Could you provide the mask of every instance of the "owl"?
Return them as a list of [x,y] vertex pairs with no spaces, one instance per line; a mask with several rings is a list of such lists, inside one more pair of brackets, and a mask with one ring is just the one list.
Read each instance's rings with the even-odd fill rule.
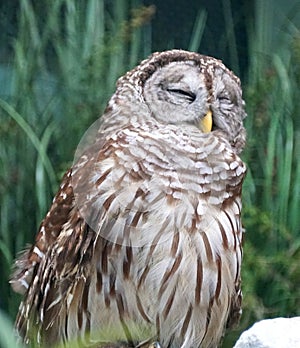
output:
[[239,156],[245,144],[245,131],[243,123],[246,113],[239,79],[217,59],[184,50],[173,50],[153,54],[118,80],[115,94],[111,98],[103,115],[86,134],[78,149],[73,166],[66,173],[49,211],[41,224],[34,243],[16,262],[16,269],[11,281],[14,290],[24,295],[16,320],[16,330],[25,344],[35,343],[39,346],[68,345],[82,347],[120,347],[209,348],[218,347],[226,328],[238,321],[241,311],[241,270],[242,252],[241,193],[246,167]]

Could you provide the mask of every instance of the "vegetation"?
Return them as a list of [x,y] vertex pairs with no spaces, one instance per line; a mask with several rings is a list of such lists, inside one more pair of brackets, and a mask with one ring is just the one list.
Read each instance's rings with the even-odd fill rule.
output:
[[[249,117],[247,121],[248,145],[245,156],[249,171],[244,192],[244,203],[245,211],[244,222],[246,229],[244,281],[245,306],[249,315],[251,309],[252,317],[291,316],[299,314],[300,297],[299,284],[300,238],[300,189],[299,114],[299,41],[299,30],[293,21],[292,13],[286,14],[278,33],[270,23],[276,23],[277,14],[270,9],[271,3],[256,2],[255,27],[250,31],[249,44],[249,53],[250,61],[246,92],[247,109]],[[299,12],[299,7],[292,10]]]
[[[50,204],[62,174],[71,163],[76,146],[87,127],[101,114],[108,98],[114,89],[116,79],[152,51],[151,38],[151,19],[156,9],[152,6],[141,6],[139,1],[117,0],[111,3],[100,0],[81,1],[63,0],[33,2],[28,0],[20,2],[18,18],[18,34],[14,42],[14,60],[5,67],[11,74],[5,94],[0,102],[0,266],[3,280],[0,285],[0,345],[4,347],[14,347],[13,339],[8,333],[20,299],[9,289],[8,280],[15,255],[28,243],[32,242],[39,224]],[[249,166],[244,188],[244,224],[246,228],[243,271],[244,313],[240,328],[224,342],[224,347],[230,347],[240,331],[258,320],[266,317],[299,315],[300,301],[300,213],[300,119],[298,114],[300,99],[300,24],[296,16],[300,11],[299,5],[290,13],[284,12],[284,1],[277,1],[282,15],[279,22],[272,1],[258,1],[254,3],[254,16],[248,20],[248,65],[244,75],[243,88],[247,106],[248,117],[246,123],[248,134],[248,143],[243,158]],[[226,31],[231,67],[238,71],[239,63],[234,26],[229,0],[223,0]],[[201,40],[208,14],[201,9],[196,16],[190,42],[184,49],[201,50]]]

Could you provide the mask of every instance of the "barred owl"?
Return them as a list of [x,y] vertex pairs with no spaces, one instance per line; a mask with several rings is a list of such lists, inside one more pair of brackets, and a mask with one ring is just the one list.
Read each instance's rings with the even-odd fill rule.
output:
[[48,346],[58,343],[66,346],[71,340],[72,346],[122,347],[145,347],[156,346],[178,348],[217,347],[226,329],[238,320],[241,310],[241,278],[240,274],[242,254],[241,191],[246,168],[239,155],[245,145],[245,131],[242,120],[246,116],[239,79],[217,59],[181,50],[172,50],[154,54],[118,80],[116,90],[94,132],[88,132],[71,169],[65,175],[51,207],[40,227],[33,246],[16,261],[16,269],[11,281],[14,290],[25,295],[16,320],[17,331],[26,344],[33,342]]

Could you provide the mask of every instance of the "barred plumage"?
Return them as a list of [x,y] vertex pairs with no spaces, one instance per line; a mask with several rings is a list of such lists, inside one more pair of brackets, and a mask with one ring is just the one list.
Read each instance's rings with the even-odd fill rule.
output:
[[[17,268],[12,281],[14,290],[25,294],[16,322],[17,329],[26,344],[32,341],[47,345],[76,339],[72,346],[139,347],[160,346],[164,348],[217,347],[226,326],[231,325],[239,318],[241,305],[240,272],[242,258],[241,191],[246,168],[239,156],[245,142],[245,133],[242,122],[245,115],[239,80],[219,60],[189,52],[173,50],[154,54],[118,81],[117,89],[93,135],[89,132],[79,148],[74,165],[65,175],[51,208],[42,223],[34,245],[16,262]],[[212,129],[207,134],[207,115],[212,114]]]

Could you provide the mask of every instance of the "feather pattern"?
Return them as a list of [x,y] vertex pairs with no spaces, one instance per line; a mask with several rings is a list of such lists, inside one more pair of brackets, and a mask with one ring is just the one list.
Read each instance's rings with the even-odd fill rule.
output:
[[[124,91],[112,98],[94,141],[82,151],[75,164],[66,174],[50,209],[41,225],[34,245],[19,259],[12,283],[15,290],[25,294],[15,325],[26,344],[32,341],[49,345],[75,339],[79,346],[120,347],[148,347],[152,341],[159,341],[161,347],[187,348],[196,347],[217,347],[226,325],[230,326],[239,319],[241,305],[240,274],[242,255],[241,190],[246,167],[238,155],[237,142],[233,142],[221,128],[205,134],[189,122],[180,124],[166,123],[149,116],[149,111],[142,96],[135,100],[142,108],[124,106],[121,96],[126,95]],[[137,94],[141,85],[128,83],[143,69],[144,61],[140,68],[125,76],[121,86]],[[212,58],[207,67],[216,61]],[[214,70],[210,67],[207,74]]]

